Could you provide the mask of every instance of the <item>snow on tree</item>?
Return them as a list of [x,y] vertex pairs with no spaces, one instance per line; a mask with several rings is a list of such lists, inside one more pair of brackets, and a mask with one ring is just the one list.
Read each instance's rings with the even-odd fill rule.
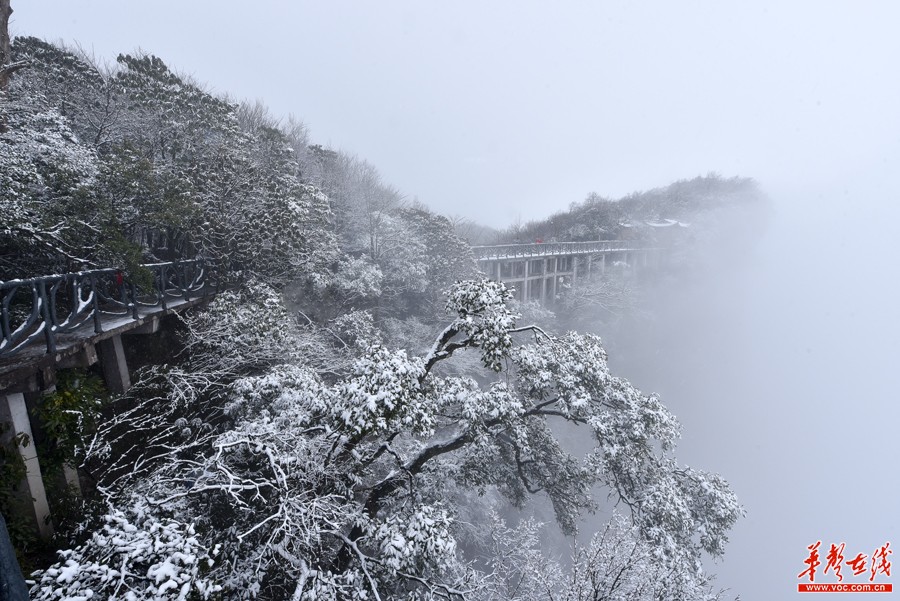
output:
[[222,586],[211,581],[204,573],[215,564],[215,549],[210,554],[194,534],[194,526],[163,518],[148,510],[145,499],[135,498],[127,510],[115,510],[105,516],[103,528],[93,533],[90,540],[82,546],[62,552],[60,563],[42,574],[42,588],[33,590],[32,599],[90,599],[100,590],[107,590],[110,598],[137,599],[183,599],[199,597],[205,599],[222,590]]
[[[54,46],[33,38],[17,38],[13,48],[16,57],[33,66],[12,81],[9,110],[24,117],[9,116],[10,135],[5,140],[4,178],[22,186],[47,188],[50,176],[70,172],[75,156],[59,156],[62,148],[71,155],[76,150],[93,162],[89,181],[61,182],[44,194],[53,216],[64,215],[67,228],[80,234],[61,238],[72,249],[56,243],[55,251],[69,257],[97,258],[89,240],[116,237],[119,257],[107,252],[107,263],[122,264],[125,250],[146,260],[173,260],[200,255],[219,266],[220,278],[240,281],[256,277],[278,285],[325,269],[338,258],[330,201],[320,190],[302,178],[300,161],[306,156],[293,147],[304,140],[296,124],[288,131],[248,113],[235,104],[204,91],[200,85],[170,70],[161,59],[150,55],[120,55],[114,66],[101,68],[81,53]],[[52,140],[42,156],[34,157],[32,142],[49,137],[46,115],[57,115],[56,133],[69,143]],[[34,223],[37,216],[18,207],[7,212],[19,222]],[[18,236],[18,260],[34,252],[21,245],[26,236]],[[9,194],[22,194],[15,186]],[[88,226],[92,236],[80,232]],[[73,224],[86,224],[80,231]],[[78,191],[77,203],[70,200]]]
[[197,207],[197,217],[186,225],[201,252],[240,278],[256,276],[283,282],[328,263],[335,258],[335,241],[330,231],[330,201],[316,188],[302,181],[290,142],[280,130],[245,121],[242,128],[239,107],[205,92],[197,85],[175,74],[157,57],[123,55],[118,58],[121,68],[115,79],[133,106],[132,130],[127,138],[152,156],[158,180],[166,184],[161,190],[186,190]]
[[[63,117],[52,109],[38,112],[11,111],[5,115],[9,130],[0,135],[0,244],[4,249],[3,279],[20,274],[25,266],[19,264],[25,251],[38,262],[74,260],[99,253],[96,237],[100,230],[95,211],[91,210],[92,201],[90,189],[98,172],[97,157],[92,150],[80,144]],[[78,208],[89,208],[80,214]]]
[[[374,599],[492,598],[502,571],[508,579],[518,568],[508,562],[535,558],[525,551],[492,570],[477,570],[456,541],[459,531],[447,494],[452,487],[484,494],[498,492],[518,506],[530,495],[547,495],[565,532],[574,532],[579,514],[598,506],[591,492],[601,483],[630,510],[634,526],[628,533],[646,565],[657,567],[659,579],[675,573],[691,586],[706,583],[699,567],[700,553],[721,554],[728,529],[743,511],[722,478],[678,465],[672,453],[680,428],[656,396],[647,396],[610,372],[598,337],[571,333],[556,339],[533,326],[517,327],[517,316],[506,304],[511,294],[501,283],[467,280],[451,286],[446,307],[452,319],[425,354],[417,357],[369,342],[341,374],[317,374],[300,355],[292,362],[272,365],[265,350],[242,375],[226,344],[198,342],[199,368],[210,369],[216,354],[234,375],[209,401],[196,394],[187,408],[195,413],[161,419],[156,454],[141,453],[133,470],[119,461],[115,486],[102,485],[109,503],[134,531],[122,540],[141,540],[143,529],[172,525],[183,548],[159,551],[172,554],[170,581],[154,577],[165,557],[152,556],[119,579],[106,576],[118,560],[96,535],[77,549],[63,552],[60,563],[40,574],[33,595],[62,599],[68,590],[108,597],[123,580],[135,599],[168,596],[175,599],[183,590],[200,597],[214,593],[231,598]],[[236,339],[233,353],[239,358],[256,345],[281,347],[290,337],[266,339],[285,319],[274,295],[261,292],[262,303],[244,313],[233,299],[214,318],[234,324],[209,335],[225,343],[245,319],[265,306],[272,317],[270,324]],[[562,448],[550,424],[568,421],[594,440],[594,448],[581,458]],[[463,377],[441,368],[459,353],[476,353],[483,367],[481,373]],[[586,570],[612,569],[593,554],[576,560]],[[134,439],[100,440],[95,446],[111,452]],[[586,597],[557,578],[553,595],[572,590],[571,600]],[[97,569],[65,572],[67,559]],[[184,397],[174,380],[162,397]],[[113,510],[103,524],[121,524]],[[146,502],[134,510],[134,495],[139,492]],[[65,590],[58,587],[61,574],[67,574]]]
[[332,277],[328,279],[327,284],[331,286],[344,305],[354,306],[358,302],[368,299],[380,297],[382,293],[382,286],[384,275],[380,268],[364,255],[360,257],[348,257],[340,262]]
[[532,519],[522,520],[516,527],[510,527],[492,510],[486,556],[490,558],[491,578],[487,587],[480,592],[478,599],[513,601],[594,601],[600,599],[615,601],[672,601],[679,600],[716,601],[723,598],[726,591],[715,589],[713,578],[701,571],[659,561],[653,545],[647,541],[629,519],[617,513],[584,546],[575,541],[565,569],[561,562],[548,557],[541,549],[541,537],[546,526]]
[[115,139],[124,123],[125,107],[114,83],[111,71],[99,66],[77,49],[62,48],[33,37],[20,36],[15,39],[11,49],[17,59],[27,63],[29,68],[20,72],[15,79],[11,88],[13,102],[54,108],[65,117],[80,140],[94,149],[104,149]]

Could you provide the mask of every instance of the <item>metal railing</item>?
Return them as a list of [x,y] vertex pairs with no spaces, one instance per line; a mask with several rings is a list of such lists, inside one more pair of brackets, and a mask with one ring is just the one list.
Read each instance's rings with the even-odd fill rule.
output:
[[473,246],[472,250],[476,260],[507,259],[585,254],[615,251],[641,250],[636,244],[627,241],[617,240],[602,240],[600,241],[576,242],[562,242],[513,244],[489,246]]
[[141,265],[142,271],[132,278],[122,270],[111,268],[18,280],[0,281],[0,357],[8,357],[24,349],[40,338],[44,339],[48,355],[56,352],[58,336],[89,330],[92,321],[94,334],[102,333],[104,325],[103,316],[117,316],[133,320],[140,319],[140,308],[155,308],[166,310],[176,300],[185,301],[209,294],[212,290],[207,279],[207,267],[202,260],[184,261]]

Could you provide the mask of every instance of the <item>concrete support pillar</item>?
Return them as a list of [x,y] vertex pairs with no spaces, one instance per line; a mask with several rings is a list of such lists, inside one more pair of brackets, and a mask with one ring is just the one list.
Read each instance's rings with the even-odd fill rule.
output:
[[588,255],[587,258],[587,276],[590,276],[592,272],[593,255]]
[[529,273],[529,261],[526,259],[524,262],[524,274],[523,291],[523,295],[522,299],[524,303],[530,300],[529,295],[529,279],[528,281]]
[[131,384],[128,368],[120,335],[117,335],[100,342],[101,363],[105,380],[108,388],[114,393],[119,394],[123,393],[129,389]]
[[96,350],[94,344],[90,342],[86,342],[83,348],[75,354],[67,357],[60,361],[56,366],[61,369],[76,368],[86,368],[96,363],[98,359]]
[[43,480],[35,446],[33,435],[24,395],[23,393],[9,393],[0,398],[0,422],[10,423],[10,430],[4,437],[4,443],[13,444],[13,437],[23,435],[27,437],[28,446],[16,445],[26,469],[26,477],[22,486],[22,510],[32,518],[41,537],[46,540],[53,534],[53,526],[49,522],[50,512]]
[[600,256],[601,262],[601,274],[605,274],[606,270],[606,253],[605,253]]
[[83,494],[77,469],[74,467],[67,464],[63,466],[63,475],[65,480],[66,486],[80,496]]
[[[154,334],[159,332],[161,320],[157,317],[152,317],[140,326],[127,332],[127,334],[131,335]],[[494,279],[492,275],[490,279]]]

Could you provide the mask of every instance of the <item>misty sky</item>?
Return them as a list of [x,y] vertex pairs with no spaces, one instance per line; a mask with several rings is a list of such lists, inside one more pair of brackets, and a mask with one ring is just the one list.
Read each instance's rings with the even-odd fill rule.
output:
[[13,0],[12,32],[78,43],[105,60],[139,48],[155,53],[172,66],[235,98],[262,99],[278,115],[294,114],[309,126],[314,141],[356,154],[375,164],[391,184],[442,212],[467,216],[495,226],[542,216],[583,199],[592,190],[611,198],[709,172],[756,177],[770,190],[791,181],[837,184],[874,164],[896,163],[900,154],[899,2],[723,2],[474,2],[424,3],[417,0],[378,2],[237,2],[230,0],[127,2],[119,0]]
[[[808,544],[821,540],[823,561],[829,545],[846,541],[846,560],[859,553],[870,554],[887,540],[897,547],[900,529],[897,511],[900,494],[900,470],[897,460],[900,335],[898,269],[895,262],[900,255],[900,184],[889,192],[854,184],[831,194],[800,191],[775,195],[770,224],[756,242],[717,249],[708,277],[672,283],[654,302],[654,318],[628,330],[611,353],[610,367],[647,390],[657,392],[685,426],[678,456],[682,462],[723,474],[749,512],[733,529],[724,561],[709,567],[744,601],[793,598]],[[842,600],[865,599],[872,595],[840,594]],[[867,582],[866,577],[851,578],[845,568],[845,583]]]
[[220,92],[263,101],[277,114],[294,114],[309,126],[313,141],[357,154],[375,164],[388,182],[444,213],[464,215],[494,226],[548,215],[595,191],[611,198],[709,172],[755,177],[772,196],[771,224],[754,244],[730,249],[728,269],[660,300],[658,321],[637,331],[611,363],[647,391],[657,391],[686,424],[681,456],[690,464],[720,472],[732,483],[750,512],[735,530],[720,581],[750,599],[793,598],[806,546],[820,537],[862,551],[899,535],[897,522],[900,325],[897,312],[900,242],[900,6],[898,2],[611,2],[287,2],[67,0],[13,0],[13,33],[80,43],[104,59],[141,47]]

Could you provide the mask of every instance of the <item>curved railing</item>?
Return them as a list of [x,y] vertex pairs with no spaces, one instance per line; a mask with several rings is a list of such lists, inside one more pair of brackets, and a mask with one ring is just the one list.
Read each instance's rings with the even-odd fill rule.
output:
[[118,269],[101,269],[20,280],[0,281],[0,358],[15,354],[43,337],[47,354],[56,352],[58,336],[86,331],[92,323],[94,333],[102,333],[104,324],[104,316],[119,316],[126,319],[138,320],[140,308],[167,309],[176,299],[187,300],[208,294],[211,290],[207,277],[207,267],[202,260],[184,261],[142,265],[142,270],[133,277]]
[[495,259],[507,259],[563,255],[572,255],[616,251],[640,250],[640,247],[627,241],[617,240],[602,240],[600,241],[576,242],[562,242],[513,244],[489,246],[473,246],[472,250],[476,260]]

